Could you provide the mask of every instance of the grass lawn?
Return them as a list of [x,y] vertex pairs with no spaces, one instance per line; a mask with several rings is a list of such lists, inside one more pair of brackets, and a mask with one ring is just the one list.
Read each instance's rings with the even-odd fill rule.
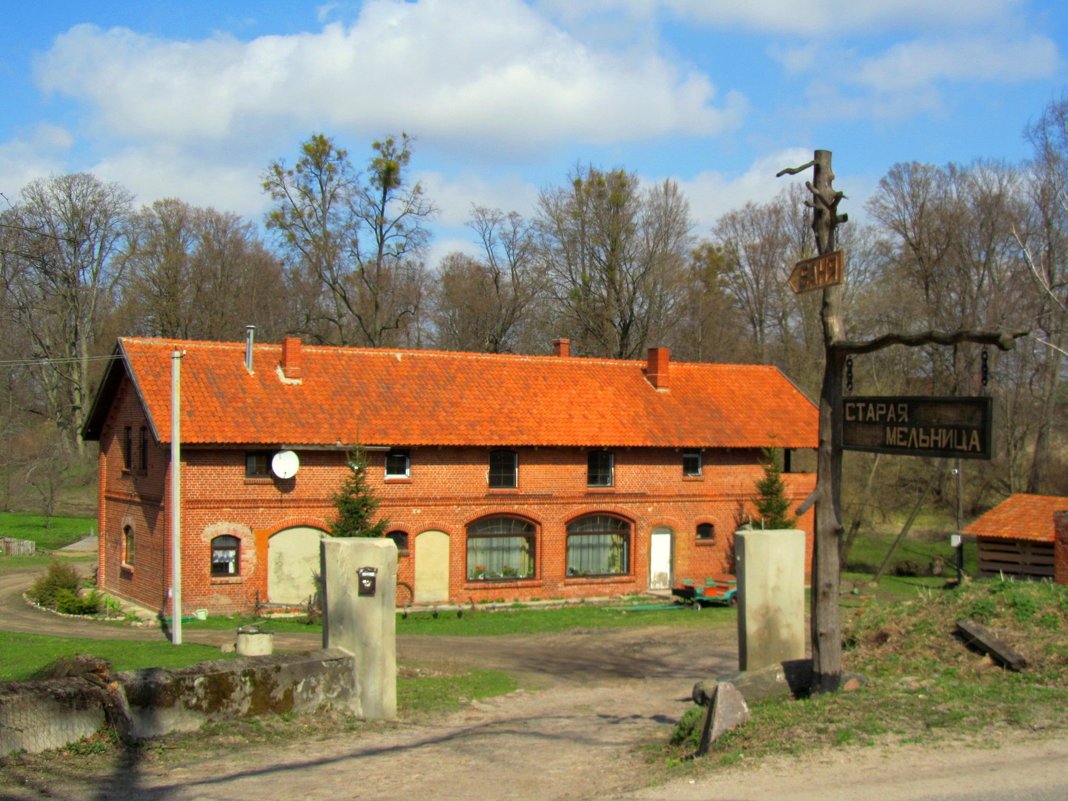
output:
[[24,633],[0,631],[0,680],[24,680],[34,678],[41,670],[61,657],[81,653],[88,654],[108,660],[115,671],[158,667],[167,668],[185,667],[199,662],[228,657],[215,647],[195,644],[184,644],[177,646],[165,641],[137,641],[71,638]]
[[[675,733],[679,740],[669,758],[675,769],[705,771],[755,758],[851,745],[869,746],[885,742],[932,742],[945,737],[1012,737],[1012,732],[1061,731],[1068,729],[1068,587],[1043,582],[984,579],[950,590],[922,590],[906,600],[882,600],[876,596],[843,611],[843,671],[860,673],[867,681],[858,691],[820,695],[801,700],[781,699],[752,703],[750,723],[721,737],[704,761],[680,763],[677,758],[693,751],[696,741],[691,725],[700,721],[703,710],[694,706]],[[989,658],[966,648],[953,634],[957,619],[972,618],[987,626],[1028,660],[1028,668],[1016,673],[994,665]]]
[[42,515],[11,512],[0,512],[0,536],[35,541],[38,550],[50,551],[70,545],[88,535],[96,533],[96,518],[53,516],[47,523]]
[[[668,625],[688,628],[735,624],[736,614],[734,609],[727,607],[709,607],[697,612],[688,607],[667,603],[602,605],[580,604],[554,608],[542,608],[517,605],[493,608],[465,607],[461,611],[417,612],[397,618],[397,634],[404,635],[471,636],[521,635],[536,633],[548,633],[584,629]],[[256,624],[267,630],[278,632],[321,632],[321,624],[306,622],[304,618],[260,618],[249,616],[216,616],[202,620],[183,620],[183,628],[191,630],[201,629],[226,630],[245,625]]]

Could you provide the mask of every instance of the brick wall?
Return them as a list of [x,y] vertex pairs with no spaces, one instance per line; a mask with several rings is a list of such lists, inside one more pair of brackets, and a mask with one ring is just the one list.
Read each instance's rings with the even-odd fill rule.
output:
[[[660,526],[672,530],[674,581],[732,572],[733,534],[763,473],[757,450],[705,450],[700,477],[683,476],[681,452],[675,449],[614,449],[614,483],[610,489],[588,488],[586,448],[518,448],[518,488],[499,491],[488,487],[489,448],[410,447],[410,477],[387,480],[384,476],[385,452],[369,453],[368,482],[382,502],[380,513],[390,520],[389,530],[407,533],[409,549],[399,557],[398,579],[414,586],[420,534],[437,530],[449,536],[448,588],[451,602],[616,596],[648,589],[651,532]],[[245,478],[245,449],[200,448],[183,446],[183,607],[222,613],[245,610],[268,598],[270,538],[280,531],[299,526],[325,531],[335,512],[331,500],[347,473],[343,451],[299,450],[300,470],[292,479]],[[167,451],[151,443],[147,472],[121,469],[123,428],[130,425],[136,433],[144,422],[135,396],[124,384],[101,438],[101,585],[154,608],[165,608],[169,578],[169,519],[163,502],[168,484]],[[469,523],[493,515],[515,515],[535,525],[535,578],[517,581],[468,581],[465,533]],[[620,517],[631,524],[628,573],[608,578],[583,578],[566,576],[567,524],[590,513]],[[224,533],[240,540],[240,576],[211,577],[211,540]],[[784,475],[790,496],[798,505],[815,486],[812,474]],[[138,545],[132,566],[121,566],[122,526],[132,525]],[[711,540],[696,540],[699,523],[712,523],[715,534]],[[811,555],[812,511],[797,524],[808,533],[808,559]]]
[[[99,458],[99,505],[98,582],[101,587],[134,600],[151,608],[161,608],[165,600],[169,567],[166,511],[164,504],[168,475],[169,449],[161,447],[150,430],[141,405],[131,384],[127,381],[122,384],[102,431]],[[122,562],[124,530],[128,525],[132,531],[134,554],[128,562]],[[130,464],[126,466],[124,454],[124,438],[127,427],[131,435]],[[141,429],[145,428],[145,451],[143,461],[141,451]]]

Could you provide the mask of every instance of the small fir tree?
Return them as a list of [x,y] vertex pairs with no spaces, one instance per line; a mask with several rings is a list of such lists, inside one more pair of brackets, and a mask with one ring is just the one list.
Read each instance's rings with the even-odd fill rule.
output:
[[348,466],[350,473],[340,489],[333,497],[333,503],[338,511],[337,520],[331,524],[331,534],[335,537],[379,537],[384,535],[388,521],[382,518],[372,522],[380,502],[368,485],[366,477],[367,461],[363,449],[357,448],[349,453]]
[[786,488],[781,476],[781,471],[776,450],[769,447],[762,450],[762,462],[765,476],[755,484],[758,494],[754,501],[754,505],[765,529],[793,529],[796,523],[796,518],[788,515],[790,503],[785,494]]

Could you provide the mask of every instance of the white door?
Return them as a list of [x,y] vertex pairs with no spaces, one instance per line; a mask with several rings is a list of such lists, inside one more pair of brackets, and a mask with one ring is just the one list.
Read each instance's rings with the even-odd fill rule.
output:
[[433,603],[449,601],[449,536],[442,531],[425,531],[416,536],[414,554],[414,599],[416,603]]
[[672,529],[665,527],[658,527],[653,530],[651,535],[650,552],[649,589],[670,589],[672,578]]
[[315,576],[320,573],[320,542],[326,532],[309,527],[295,527],[279,531],[268,540],[268,599],[269,603],[294,604],[305,604],[316,592]]

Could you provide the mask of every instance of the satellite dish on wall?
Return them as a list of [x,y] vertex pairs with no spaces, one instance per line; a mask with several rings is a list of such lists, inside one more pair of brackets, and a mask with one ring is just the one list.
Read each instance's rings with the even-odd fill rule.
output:
[[298,454],[290,449],[277,452],[272,459],[271,468],[274,475],[280,479],[289,479],[296,475],[299,469],[300,464]]

